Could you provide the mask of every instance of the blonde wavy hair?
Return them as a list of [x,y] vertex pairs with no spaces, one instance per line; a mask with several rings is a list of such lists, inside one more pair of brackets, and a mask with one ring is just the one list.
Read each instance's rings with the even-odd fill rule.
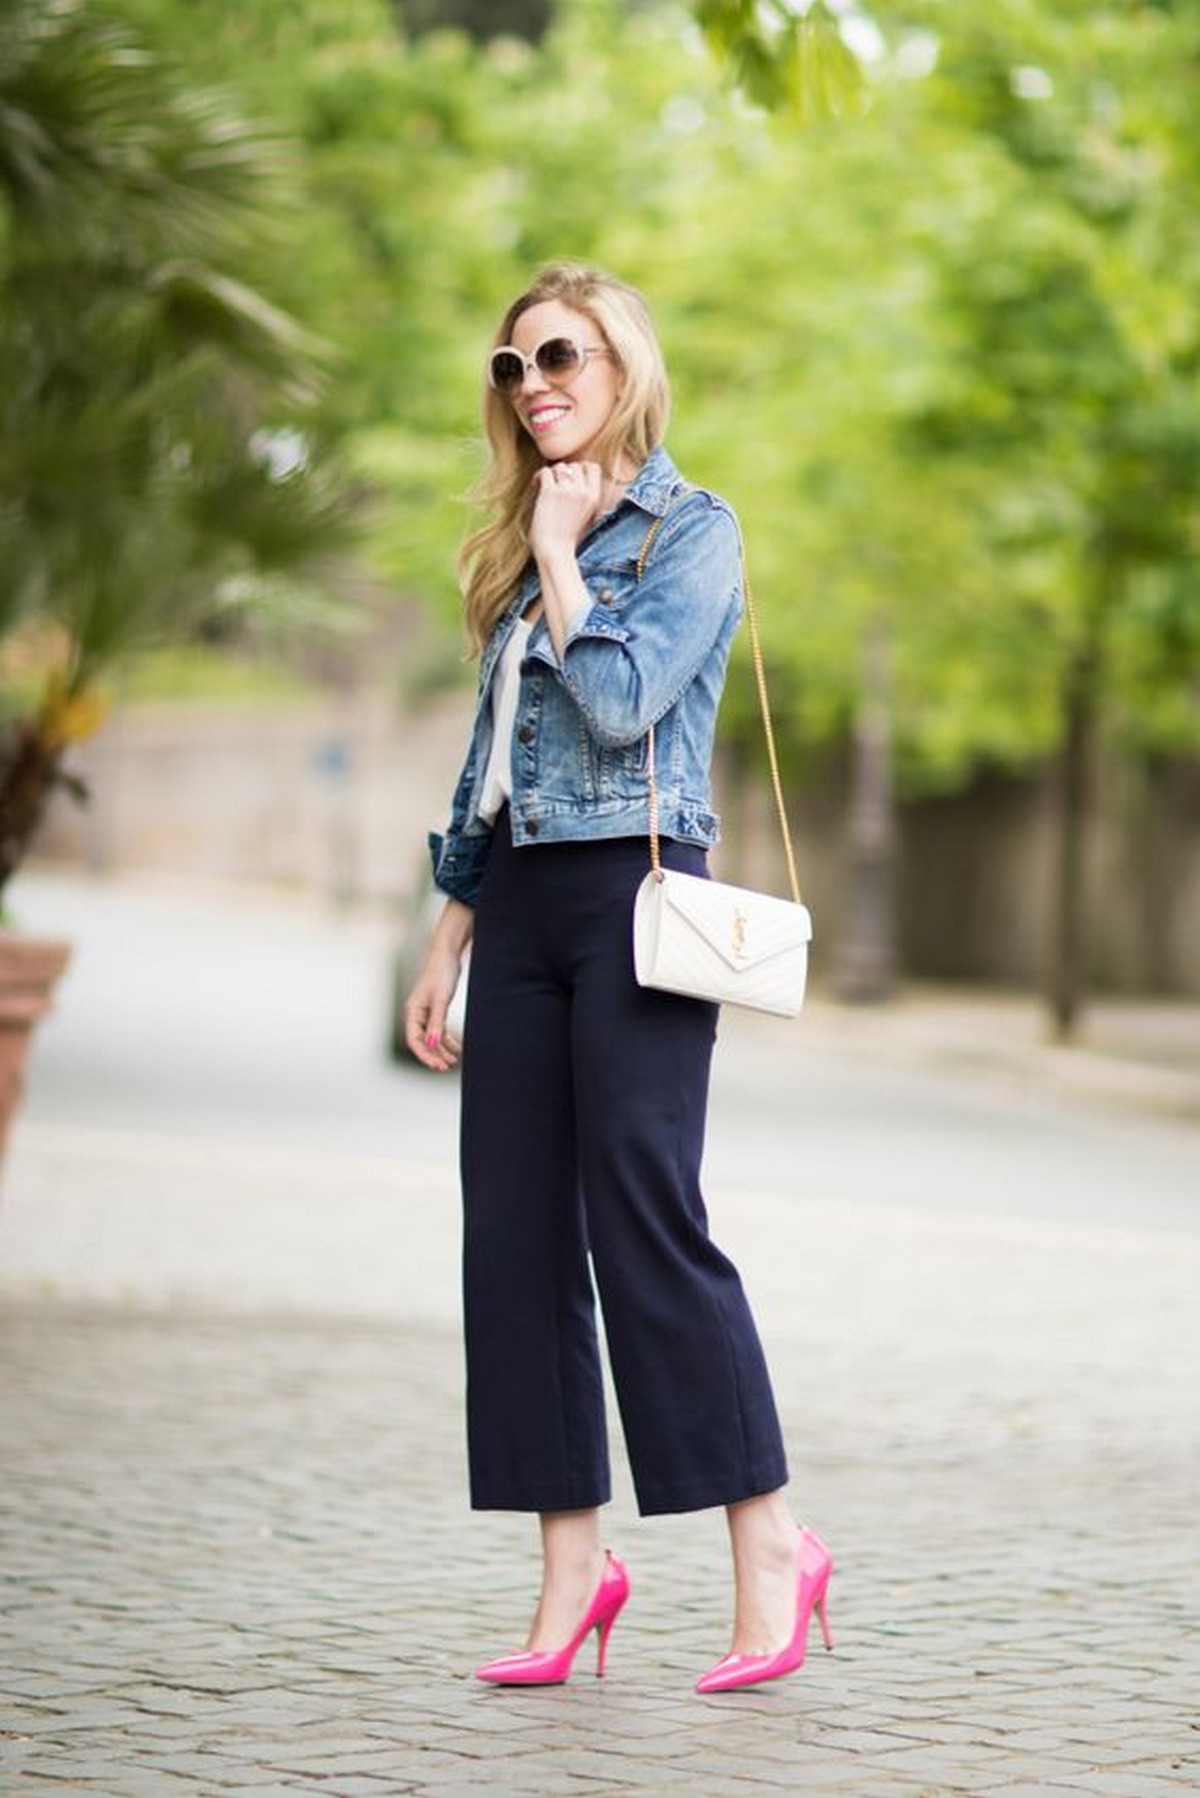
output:
[[[636,288],[595,267],[563,260],[547,266],[508,308],[491,347],[507,345],[518,318],[533,305],[555,299],[590,318],[611,351],[618,373],[618,396],[606,426],[594,445],[594,457],[608,473],[626,456],[639,468],[664,437],[670,409],[670,394],[665,365],[644,298]],[[528,530],[536,497],[535,477],[545,462],[521,423],[510,399],[485,385],[482,418],[490,454],[486,469],[467,497],[490,517],[464,540],[457,558],[471,655],[478,654],[511,596],[530,556]]]

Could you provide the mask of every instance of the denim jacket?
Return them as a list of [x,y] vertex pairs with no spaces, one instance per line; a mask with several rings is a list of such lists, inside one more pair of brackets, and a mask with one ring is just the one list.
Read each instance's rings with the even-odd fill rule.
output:
[[[570,626],[559,661],[541,612],[523,657],[512,743],[511,829],[514,846],[650,833],[646,729],[654,723],[660,833],[709,847],[720,839],[720,819],[711,809],[710,773],[715,726],[732,637],[742,610],[741,538],[735,512],[716,495],[685,482],[661,444],[645,460],[618,504],[591,526],[576,549],[581,576],[593,602]],[[492,739],[491,679],[514,626],[540,589],[538,571],[532,557],[507,608],[499,617],[482,652],[473,729],[444,834],[428,833],[436,887],[474,905],[490,842],[491,827],[477,812]],[[637,559],[655,519],[662,519],[639,578]]]

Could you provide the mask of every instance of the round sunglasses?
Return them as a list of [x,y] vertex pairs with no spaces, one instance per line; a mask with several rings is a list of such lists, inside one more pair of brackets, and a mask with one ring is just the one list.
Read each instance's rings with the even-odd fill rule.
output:
[[585,345],[567,336],[554,336],[541,342],[530,357],[511,345],[501,346],[491,352],[487,366],[488,385],[502,394],[513,395],[523,385],[527,371],[533,367],[551,384],[565,384],[582,371],[591,355],[608,353],[606,345]]

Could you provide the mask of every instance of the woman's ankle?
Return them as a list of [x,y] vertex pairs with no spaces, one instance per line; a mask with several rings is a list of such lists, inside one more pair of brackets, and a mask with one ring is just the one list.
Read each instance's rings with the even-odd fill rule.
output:
[[602,1575],[607,1553],[600,1544],[578,1549],[557,1550],[543,1558],[543,1591],[551,1586],[563,1586],[594,1585]]
[[763,1555],[791,1557],[795,1554],[798,1527],[781,1490],[726,1506],[728,1526],[735,1553],[744,1552],[759,1556]]
[[600,1538],[600,1515],[598,1510],[550,1514],[541,1516],[544,1584],[563,1582],[573,1583],[600,1574],[606,1554]]

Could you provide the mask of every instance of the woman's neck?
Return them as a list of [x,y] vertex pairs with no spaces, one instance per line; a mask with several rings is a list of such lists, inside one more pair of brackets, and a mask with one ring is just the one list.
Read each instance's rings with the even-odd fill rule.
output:
[[609,510],[618,503],[633,479],[637,471],[636,467],[627,456],[622,456],[612,471],[605,471],[603,491],[603,510]]

